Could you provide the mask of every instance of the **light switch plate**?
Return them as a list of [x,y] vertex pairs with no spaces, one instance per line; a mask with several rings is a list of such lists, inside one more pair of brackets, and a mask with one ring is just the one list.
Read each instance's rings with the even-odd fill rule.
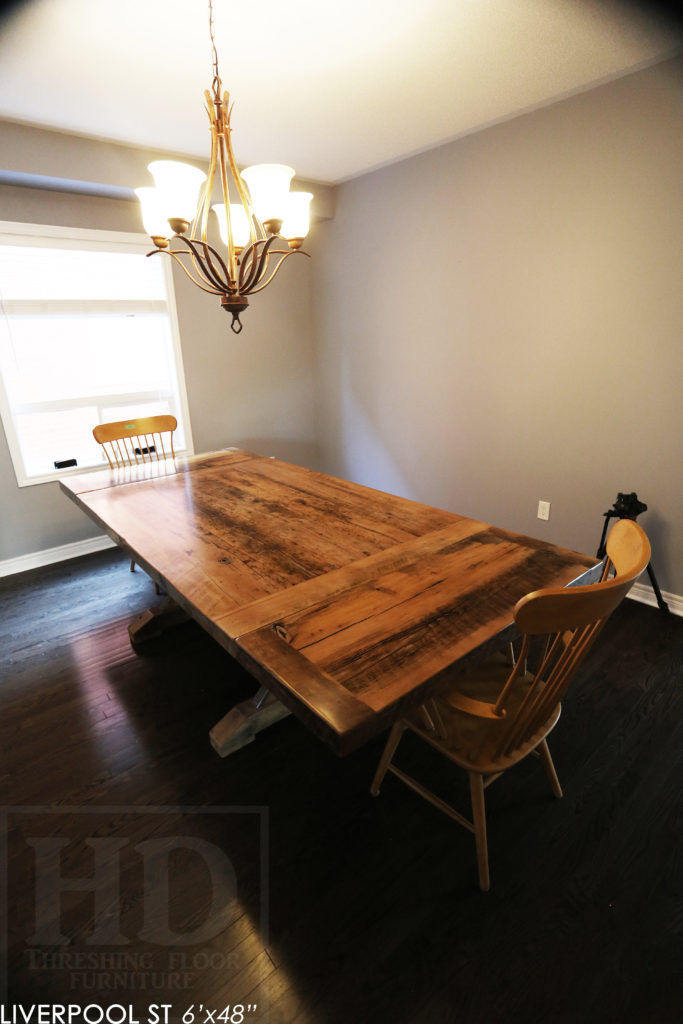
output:
[[550,516],[550,508],[551,504],[549,501],[539,500],[538,505],[538,510],[537,515],[538,519],[548,521]]

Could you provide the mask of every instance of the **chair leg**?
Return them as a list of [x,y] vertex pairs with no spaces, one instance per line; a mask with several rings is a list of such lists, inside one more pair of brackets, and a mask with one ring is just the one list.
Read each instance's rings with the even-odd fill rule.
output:
[[488,891],[490,887],[488,860],[485,805],[483,776],[479,773],[469,772],[469,777],[474,829],[478,862],[479,886],[482,891]]
[[136,564],[134,559],[131,559],[130,566],[130,571],[133,572],[135,571],[135,564]]
[[379,795],[381,784],[404,731],[406,727],[399,720],[392,728],[386,745],[380,760],[377,770],[370,788],[370,791],[373,796]]
[[563,796],[562,788],[559,782],[546,739],[544,739],[536,748],[543,764],[548,779],[555,797],[560,798]]
[[446,739],[448,734],[437,702],[433,698],[425,703],[429,710],[430,715],[434,723],[435,730],[440,739]]

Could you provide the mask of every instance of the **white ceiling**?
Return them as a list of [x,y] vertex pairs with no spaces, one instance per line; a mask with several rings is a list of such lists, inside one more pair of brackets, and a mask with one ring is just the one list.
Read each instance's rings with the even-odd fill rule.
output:
[[[634,5],[618,0],[214,0],[217,47],[222,80],[234,99],[233,142],[239,164],[276,160],[293,165],[301,177],[335,183],[665,58],[679,49],[681,38],[671,21],[635,13]],[[0,24],[0,117],[202,157],[208,154],[208,134],[202,94],[212,81],[207,12],[204,0],[23,0]]]

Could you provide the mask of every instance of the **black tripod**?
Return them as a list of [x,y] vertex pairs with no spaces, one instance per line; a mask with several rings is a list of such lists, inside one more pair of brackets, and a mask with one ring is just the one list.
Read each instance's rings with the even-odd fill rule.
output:
[[[602,560],[606,553],[606,537],[610,518],[637,520],[638,515],[647,510],[647,505],[638,500],[636,492],[625,494],[620,492],[612,508],[603,514],[605,518],[602,534],[596,557]],[[668,613],[669,609],[662,596],[651,562],[647,565],[647,572],[660,610]]]

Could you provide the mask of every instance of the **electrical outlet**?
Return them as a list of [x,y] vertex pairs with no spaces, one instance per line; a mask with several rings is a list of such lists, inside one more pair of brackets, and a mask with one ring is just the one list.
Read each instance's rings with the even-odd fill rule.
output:
[[537,518],[545,521],[549,520],[551,503],[548,501],[539,500],[538,505]]

